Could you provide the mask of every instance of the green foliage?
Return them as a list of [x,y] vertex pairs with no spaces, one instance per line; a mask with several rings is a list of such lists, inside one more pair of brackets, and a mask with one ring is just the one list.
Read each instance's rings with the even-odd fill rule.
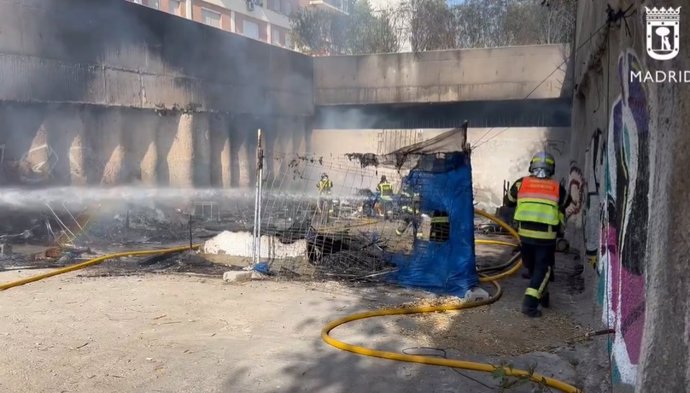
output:
[[350,5],[348,15],[332,11],[328,11],[306,7],[293,14],[291,19],[293,39],[298,49],[306,53],[318,55],[351,54],[359,54],[389,52],[395,52],[399,50],[398,39],[394,32],[393,23],[388,13],[384,12],[377,15],[373,11],[368,0],[355,0]]
[[447,4],[445,0],[410,0],[409,4],[411,17],[410,24],[410,37],[412,50],[416,52],[421,51],[455,48],[457,31],[453,13]]
[[527,371],[527,375],[519,376],[511,376],[510,371],[514,368],[512,364],[506,364],[504,363],[496,367],[491,376],[498,381],[499,392],[503,393],[508,392],[521,386],[531,385],[533,393],[549,393],[553,392],[546,384],[544,378],[540,381],[535,381],[535,372],[537,365],[535,364],[530,365]]
[[458,47],[491,47],[517,45],[561,43],[571,42],[573,38],[576,12],[576,2],[571,0],[552,0],[548,2],[541,0],[468,0],[453,9],[458,30],[457,43]]
[[474,48],[537,44],[568,43],[573,42],[577,0],[468,0],[451,7],[443,0],[406,0],[384,10],[373,10],[368,0],[348,0],[349,15],[306,7],[292,15],[293,39],[298,49],[307,53],[320,55],[335,54],[361,54],[399,51],[403,43],[408,43],[413,52],[457,48]]

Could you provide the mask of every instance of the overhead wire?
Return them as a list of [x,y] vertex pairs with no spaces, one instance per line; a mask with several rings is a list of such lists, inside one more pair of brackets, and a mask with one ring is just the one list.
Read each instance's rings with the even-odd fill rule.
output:
[[[524,99],[528,99],[540,87],[564,65],[571,61],[577,53],[597,35],[600,31],[611,23],[611,19],[607,19],[605,23],[600,26],[580,45],[562,62],[556,67],[531,90]],[[496,127],[493,127],[483,135],[479,140],[475,142],[477,144],[471,148],[475,150],[490,141],[494,139],[512,127],[506,127],[502,130],[484,141],[481,140]]]

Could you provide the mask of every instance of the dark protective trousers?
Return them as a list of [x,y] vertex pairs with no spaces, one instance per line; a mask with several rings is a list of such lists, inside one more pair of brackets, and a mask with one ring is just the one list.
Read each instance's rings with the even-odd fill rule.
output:
[[405,212],[402,217],[404,222],[396,229],[396,235],[401,235],[405,233],[411,225],[413,229],[413,236],[417,236],[418,231],[419,227],[419,221],[418,216],[412,213]]
[[555,263],[555,253],[556,247],[555,243],[551,244],[542,244],[542,245],[530,243],[529,240],[523,240],[521,247],[521,251],[523,263],[530,273],[531,279],[525,294],[525,300],[524,305],[528,308],[536,310],[539,304],[539,300],[548,292],[548,284],[553,274],[553,267]]

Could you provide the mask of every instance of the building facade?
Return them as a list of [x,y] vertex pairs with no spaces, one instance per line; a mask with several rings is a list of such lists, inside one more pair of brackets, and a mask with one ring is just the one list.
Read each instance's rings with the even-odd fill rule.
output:
[[209,25],[226,31],[243,35],[256,40],[287,48],[292,48],[290,33],[290,20],[289,15],[300,6],[301,0],[126,0],[201,23]]

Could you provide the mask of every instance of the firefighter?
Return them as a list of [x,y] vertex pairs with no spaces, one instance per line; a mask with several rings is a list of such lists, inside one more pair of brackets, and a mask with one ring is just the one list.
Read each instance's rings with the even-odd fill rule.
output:
[[402,236],[411,225],[413,229],[413,236],[417,237],[421,234],[418,232],[419,222],[420,194],[414,190],[413,186],[406,180],[401,190],[399,197],[403,219],[403,223],[400,224],[396,230],[397,236]]
[[322,213],[324,221],[327,221],[328,215],[329,214],[333,213],[333,209],[331,203],[330,197],[333,186],[333,182],[329,179],[328,174],[322,173],[320,181],[318,182],[316,186],[319,192],[319,200],[317,205],[320,212]]
[[387,180],[386,176],[382,175],[380,181],[375,189],[379,195],[380,204],[384,214],[385,219],[389,219],[389,212],[392,207],[393,188],[391,184]]
[[321,180],[318,182],[316,186],[319,191],[319,194],[325,194],[329,195],[330,194],[333,187],[333,182],[329,179],[328,174],[324,173],[321,176]]
[[530,175],[517,180],[512,186],[506,196],[505,205],[516,208],[514,218],[517,223],[521,244],[522,260],[529,273],[530,282],[523,299],[522,312],[529,317],[538,317],[542,315],[538,305],[549,308],[550,298],[547,284],[552,280],[557,238],[564,228],[565,208],[568,204],[568,197],[563,186],[551,178],[555,172],[555,159],[551,154],[544,152],[539,152],[532,157],[529,168]]
[[449,217],[447,212],[443,211],[436,210],[432,212],[430,230],[429,240],[435,242],[444,242],[449,240],[450,230],[450,222]]

